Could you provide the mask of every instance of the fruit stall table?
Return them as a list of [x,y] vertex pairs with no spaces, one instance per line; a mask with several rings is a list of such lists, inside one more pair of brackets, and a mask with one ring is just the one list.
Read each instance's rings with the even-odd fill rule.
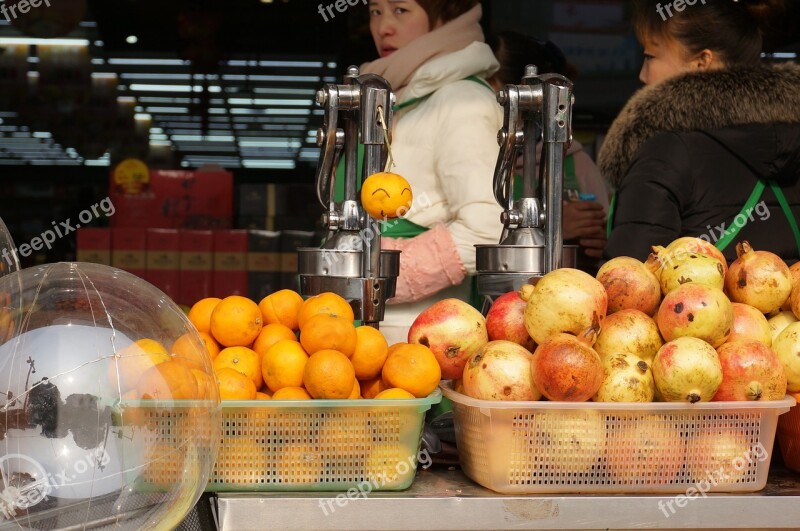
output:
[[346,493],[329,492],[261,493],[220,493],[210,499],[217,514],[219,529],[243,531],[268,528],[286,530],[439,530],[610,529],[800,529],[800,474],[788,470],[779,463],[773,463],[766,488],[758,492],[730,494],[710,494],[682,500],[680,508],[675,495],[501,495],[475,484],[457,468],[437,466],[427,470],[420,470],[410,489],[397,492],[375,492],[366,497],[346,498]]

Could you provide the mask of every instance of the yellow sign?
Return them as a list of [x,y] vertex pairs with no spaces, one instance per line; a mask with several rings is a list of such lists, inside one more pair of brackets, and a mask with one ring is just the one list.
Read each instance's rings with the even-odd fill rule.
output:
[[129,158],[122,161],[115,167],[113,175],[114,183],[122,188],[123,192],[127,194],[134,194],[138,193],[149,183],[150,179],[149,168],[144,162],[138,159]]

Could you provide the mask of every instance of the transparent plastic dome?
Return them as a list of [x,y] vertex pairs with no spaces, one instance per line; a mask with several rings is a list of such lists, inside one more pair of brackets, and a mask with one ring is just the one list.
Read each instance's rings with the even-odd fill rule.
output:
[[178,525],[201,496],[216,459],[220,438],[221,409],[210,359],[197,332],[179,307],[158,289],[136,276],[107,266],[85,263],[57,263],[19,270],[0,278],[0,315],[13,323],[12,330],[0,339],[0,446],[0,523],[29,528],[170,529]]
[[0,218],[0,277],[12,272],[18,271],[20,268],[15,246],[12,238],[4,222]]

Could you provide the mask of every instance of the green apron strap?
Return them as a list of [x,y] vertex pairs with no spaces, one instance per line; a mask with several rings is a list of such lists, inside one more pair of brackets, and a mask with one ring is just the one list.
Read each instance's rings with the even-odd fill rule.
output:
[[429,230],[428,228],[414,223],[404,218],[397,218],[381,223],[381,235],[394,238],[410,238],[421,234]]
[[769,184],[781,207],[789,223],[797,246],[798,252],[800,252],[800,229],[793,213],[779,185],[777,185],[774,181],[770,181]]
[[[753,208],[759,200],[766,186],[760,178],[747,200],[745,204],[734,219],[740,215],[747,217],[748,213],[752,211]],[[734,223],[733,223],[730,229],[726,232],[725,236],[715,243],[715,247],[722,251],[733,241],[741,229],[742,227]]]
[[610,238],[613,229],[617,198],[617,194],[615,191],[611,196],[608,215],[607,219],[606,230],[606,235],[607,239]]

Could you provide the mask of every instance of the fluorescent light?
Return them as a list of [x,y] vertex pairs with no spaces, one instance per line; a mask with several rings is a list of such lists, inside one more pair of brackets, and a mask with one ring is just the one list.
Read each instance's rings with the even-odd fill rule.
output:
[[156,140],[151,138],[149,144],[152,147],[168,147],[172,146],[171,142],[168,140],[162,140],[160,139]]
[[173,135],[172,140],[176,142],[235,142],[235,137],[230,135]]
[[149,114],[145,113],[138,113],[134,115],[134,119],[136,120],[143,121],[151,121],[153,117]]
[[126,37],[126,42],[129,44],[136,44],[138,41],[138,37],[135,35],[130,35]]
[[283,82],[281,81],[290,82],[310,82],[317,83],[321,80],[319,76],[294,76],[272,75],[222,75],[223,79],[233,81],[272,81]]
[[246,168],[283,169],[294,169],[296,165],[294,160],[286,160],[276,159],[272,160],[262,159],[242,159],[242,165]]
[[186,61],[179,59],[162,59],[130,58],[109,58],[109,64],[128,65],[178,66],[182,66],[188,63]]
[[11,45],[17,44],[24,45],[29,45],[46,46],[50,45],[69,46],[89,46],[89,41],[85,39],[71,39],[61,38],[47,39],[39,38],[17,37],[0,37],[0,45],[6,44]]
[[190,74],[150,73],[125,73],[121,74],[121,79],[145,79],[168,80],[188,80],[192,77]]
[[45,139],[52,138],[52,134],[49,132],[33,132],[32,137],[34,138],[38,138]]
[[189,109],[186,107],[168,107],[154,106],[152,107],[147,107],[147,112],[155,114],[178,113],[188,113]]
[[298,115],[307,116],[311,114],[311,110],[307,108],[303,109],[287,109],[273,108],[263,109],[241,108],[230,108],[230,114],[237,115],[249,114],[254,115]]
[[270,94],[291,95],[295,95],[314,96],[317,90],[313,89],[307,89],[285,88],[261,87],[255,87],[253,90],[254,93],[259,94]]
[[267,139],[262,140],[242,140],[237,144],[242,148],[259,148],[263,147],[276,148],[300,148],[303,142],[293,139],[292,140],[286,139],[277,139],[273,140]]
[[101,65],[105,64],[105,60],[101,58],[92,58],[91,61],[92,64],[97,65]]
[[301,106],[305,107],[310,106],[314,103],[310,100],[286,99],[265,99],[257,98],[253,99],[249,98],[229,98],[227,102],[231,105],[250,105],[273,106]]
[[89,166],[110,166],[110,161],[107,159],[99,159],[95,160],[86,160],[84,161],[84,165]]

